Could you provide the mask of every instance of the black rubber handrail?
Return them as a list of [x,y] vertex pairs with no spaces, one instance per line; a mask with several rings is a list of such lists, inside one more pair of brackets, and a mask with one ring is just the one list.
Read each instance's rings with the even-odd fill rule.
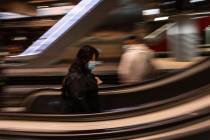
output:
[[[130,87],[143,85],[153,82],[166,78],[167,78],[176,74],[178,74],[185,71],[197,66],[209,60],[209,58],[208,58],[204,59],[204,60],[193,65],[187,68],[179,70],[174,70],[167,73],[163,75],[156,77],[157,78],[147,80],[139,83],[125,84],[118,85],[112,86],[101,87],[100,90],[113,90],[121,88],[128,88]],[[52,76],[55,77],[59,77],[56,79],[60,79],[61,80],[63,76]],[[33,77],[35,78],[38,76]],[[22,79],[24,78],[19,77]],[[26,76],[25,78],[27,78]],[[46,77],[45,79],[47,79]]]
[[[120,104],[122,108],[125,107],[130,107],[137,106],[153,102],[158,101],[162,101],[173,97],[177,97],[181,94],[183,94],[186,92],[192,91],[194,89],[198,89],[203,86],[210,83],[210,77],[206,75],[210,74],[209,73],[209,64],[207,67],[205,62],[200,69],[201,69],[200,72],[197,72],[197,68],[196,70],[193,74],[184,78],[181,78],[181,80],[175,81],[171,80],[174,82],[161,86],[160,88],[159,86],[155,88],[149,89],[141,93],[137,93],[133,92],[133,94],[103,94],[100,96],[104,98],[103,100],[109,101],[109,104],[107,104],[111,107],[115,106],[116,108],[116,104],[112,104],[116,102],[116,100],[120,101],[117,105]],[[192,85],[186,85],[186,83],[190,83]],[[113,99],[115,102],[111,103]],[[180,90],[177,90],[177,88],[180,88]],[[156,91],[159,94],[155,94]],[[197,83],[193,82],[196,80]],[[204,71],[203,69],[204,67]],[[108,95],[108,99],[107,97]]]
[[[89,121],[87,122],[94,121],[111,120],[116,119],[129,117],[156,111],[168,108],[186,102],[188,102],[197,98],[204,95],[209,94],[209,85],[207,85],[203,87],[194,91],[188,92],[190,93],[185,93],[176,97],[174,97],[160,101],[144,104],[134,107],[127,108],[123,108],[116,110],[108,110],[104,112],[100,113],[86,114],[41,114],[21,113],[0,113],[0,118],[7,119],[25,120],[29,120],[54,121],[65,121],[84,122]],[[45,89],[48,91],[58,91],[58,89]],[[204,92],[201,94],[197,94],[201,91]]]
[[[195,125],[195,124],[206,120],[210,120],[210,112],[209,108],[204,108],[196,112],[193,112],[197,115],[184,115],[169,119],[156,122],[154,122],[142,125],[136,124],[138,125],[126,126],[126,124],[122,127],[110,129],[104,129],[77,131],[54,132],[24,132],[24,130],[20,131],[10,130],[0,130],[0,136],[8,138],[9,137],[21,138],[36,139],[49,139],[53,138],[62,139],[111,139],[127,138],[125,139],[132,138],[145,137],[145,136],[157,134],[174,130],[188,126]],[[209,127],[210,129],[210,124]]]
[[198,66],[203,63],[208,62],[206,61],[210,61],[210,57],[209,57],[205,58],[205,59],[201,61],[186,68],[179,70],[175,70],[171,71],[166,74],[160,76],[153,79],[151,79],[138,83],[126,84],[114,86],[111,86],[100,89],[103,90],[107,90],[111,89],[111,90],[119,88],[127,88],[135,86],[144,85],[149,83],[154,82],[170,77],[174,75],[179,74],[186,71]]

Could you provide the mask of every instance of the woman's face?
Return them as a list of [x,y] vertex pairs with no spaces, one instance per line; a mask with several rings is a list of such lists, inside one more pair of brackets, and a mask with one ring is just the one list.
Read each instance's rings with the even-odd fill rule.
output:
[[96,65],[96,58],[95,53],[92,58],[88,63],[88,67],[91,71],[95,69]]

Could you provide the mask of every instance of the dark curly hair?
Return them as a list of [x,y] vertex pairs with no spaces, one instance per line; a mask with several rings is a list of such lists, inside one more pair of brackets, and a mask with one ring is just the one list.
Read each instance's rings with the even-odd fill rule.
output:
[[145,40],[144,39],[139,37],[140,36],[134,35],[129,35],[125,37],[124,40],[124,41],[133,40],[139,43],[145,43]]
[[69,71],[70,72],[76,71],[85,73],[90,71],[88,69],[87,67],[87,64],[93,57],[95,54],[95,58],[98,59],[99,55],[99,54],[98,50],[93,47],[89,45],[85,45],[81,47],[77,54],[75,59],[70,68]]
[[81,61],[86,64],[86,63],[92,59],[94,54],[96,58],[97,59],[99,55],[99,52],[93,47],[89,45],[84,45],[86,46],[82,46],[80,50],[78,52],[76,58],[78,61]]

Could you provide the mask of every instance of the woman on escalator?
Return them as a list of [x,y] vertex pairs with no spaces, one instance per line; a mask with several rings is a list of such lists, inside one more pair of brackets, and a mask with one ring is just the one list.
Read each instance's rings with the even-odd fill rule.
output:
[[101,82],[99,78],[94,76],[92,72],[96,65],[96,60],[99,56],[99,52],[93,47],[88,45],[84,45],[79,51],[74,61],[69,69],[68,73],[65,78],[63,83],[62,92],[62,96],[64,100],[65,104],[65,112],[72,113],[89,113],[100,112],[100,107],[98,97],[98,86]]

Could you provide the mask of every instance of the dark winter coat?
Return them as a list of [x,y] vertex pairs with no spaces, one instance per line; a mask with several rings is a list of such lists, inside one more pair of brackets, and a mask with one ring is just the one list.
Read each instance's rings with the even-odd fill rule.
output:
[[89,70],[85,69],[85,71],[80,69],[77,65],[71,67],[67,76],[65,77],[62,90],[62,96],[64,100],[65,104],[65,111],[71,113],[89,113],[98,112],[100,111],[100,107],[98,97],[98,86],[95,77]]

